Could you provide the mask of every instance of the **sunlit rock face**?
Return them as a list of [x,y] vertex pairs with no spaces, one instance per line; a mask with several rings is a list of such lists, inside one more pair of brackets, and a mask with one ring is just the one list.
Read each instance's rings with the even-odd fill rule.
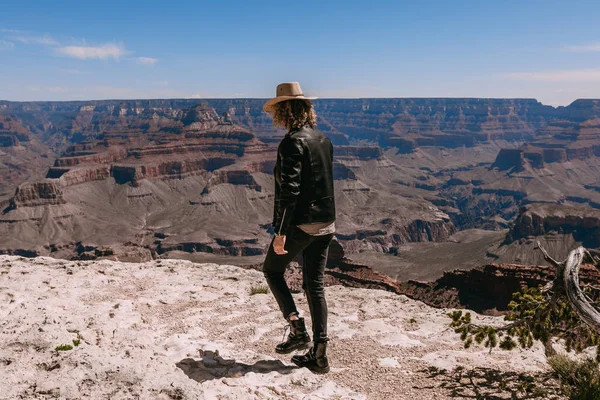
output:
[[[156,100],[12,103],[0,101],[0,145],[5,153],[0,163],[0,204],[5,213],[0,216],[1,251],[25,250],[57,256],[79,257],[78,246],[139,246],[143,255],[177,252],[235,255],[264,255],[271,233],[273,190],[272,173],[278,144],[285,132],[274,127],[269,116],[262,111],[263,99],[218,99],[206,100]],[[503,230],[511,227],[523,205],[544,203],[595,208],[600,204],[598,148],[598,100],[578,101],[567,107],[551,108],[531,99],[324,99],[315,101],[319,127],[334,141],[334,172],[338,214],[337,239],[348,254],[366,251],[394,254],[407,242],[445,242],[458,230],[472,229]]]

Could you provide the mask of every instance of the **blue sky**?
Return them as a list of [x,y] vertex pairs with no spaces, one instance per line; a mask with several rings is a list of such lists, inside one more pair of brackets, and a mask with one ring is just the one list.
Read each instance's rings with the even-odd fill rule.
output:
[[554,105],[566,105],[578,98],[600,98],[600,2],[588,0],[566,1],[541,0],[405,1],[182,1],[22,1],[3,2],[0,8],[0,100],[56,100],[124,98],[251,97],[271,97],[278,81],[299,81],[308,94],[324,97],[529,97]]

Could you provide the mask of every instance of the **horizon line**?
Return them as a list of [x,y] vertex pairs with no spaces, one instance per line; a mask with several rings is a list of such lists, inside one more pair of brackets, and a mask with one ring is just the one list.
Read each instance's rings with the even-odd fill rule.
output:
[[[0,99],[0,103],[72,103],[95,102],[132,101],[155,101],[159,100],[172,101],[191,101],[195,100],[199,101],[214,100],[262,100],[266,101],[270,97],[178,97],[168,98],[157,97],[155,98],[117,98],[95,99],[59,100],[4,100]],[[425,99],[438,100],[522,100],[535,101],[541,105],[555,108],[564,107],[568,107],[579,101],[600,101],[600,98],[578,98],[566,105],[557,105],[545,104],[533,97],[451,97],[447,96],[435,97],[418,96],[402,97],[393,97],[383,96],[381,97],[320,97],[311,101],[326,100],[374,100],[383,99],[392,100],[396,99],[401,100]]]

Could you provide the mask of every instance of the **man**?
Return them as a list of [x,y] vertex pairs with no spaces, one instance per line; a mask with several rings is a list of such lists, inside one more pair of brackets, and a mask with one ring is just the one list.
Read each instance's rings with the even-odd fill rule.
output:
[[269,286],[290,328],[290,332],[286,341],[277,345],[276,352],[284,354],[309,347],[310,338],[305,326],[304,319],[300,317],[291,293],[283,275],[289,263],[301,252],[302,256],[303,288],[306,295],[311,315],[313,335],[313,345],[306,354],[293,356],[292,360],[296,365],[307,368],[316,373],[327,373],[330,369],[326,353],[327,341],[327,304],[324,296],[323,281],[329,246],[335,231],[335,207],[332,168],[333,146],[330,140],[320,131],[316,129],[316,116],[310,98],[304,96],[298,82],[290,82],[277,85],[276,96],[265,103],[264,110],[272,115],[274,124],[289,131],[279,144],[276,164],[274,169],[275,193],[273,225],[275,233],[263,265],[263,270]]

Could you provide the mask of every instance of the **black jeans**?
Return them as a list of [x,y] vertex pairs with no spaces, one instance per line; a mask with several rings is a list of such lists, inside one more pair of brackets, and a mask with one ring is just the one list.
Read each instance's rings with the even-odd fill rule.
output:
[[298,313],[294,300],[284,277],[284,273],[289,263],[302,251],[302,257],[303,289],[306,295],[312,320],[314,342],[323,342],[328,341],[327,332],[327,306],[324,294],[323,282],[324,272],[327,260],[329,246],[334,234],[315,236],[308,234],[293,224],[286,233],[286,242],[284,247],[289,253],[281,255],[276,254],[273,249],[273,241],[271,241],[263,266],[263,271],[269,286],[286,320],[291,314]]

